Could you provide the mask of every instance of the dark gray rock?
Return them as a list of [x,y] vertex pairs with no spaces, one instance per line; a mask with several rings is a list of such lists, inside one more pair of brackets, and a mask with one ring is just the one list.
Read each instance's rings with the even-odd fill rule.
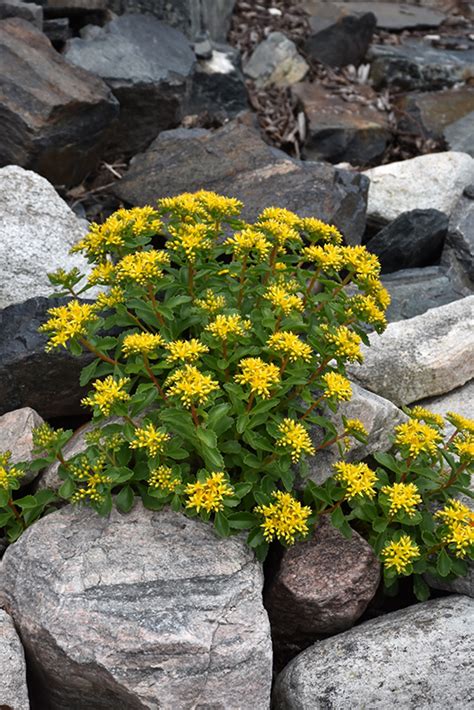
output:
[[434,209],[414,210],[402,214],[371,238],[366,245],[367,249],[378,256],[382,267],[382,273],[388,273],[402,269],[426,266],[436,263],[440,258],[448,226],[448,216],[442,212]]
[[0,311],[0,414],[27,406],[35,410],[45,419],[84,414],[79,402],[88,388],[79,388],[80,370],[92,360],[92,355],[86,354],[76,359],[64,349],[46,353],[45,348],[47,340],[43,334],[38,333],[38,328],[47,318],[47,309],[65,302],[59,299],[33,298],[22,303],[10,306]]
[[102,80],[79,68],[71,66],[54,50],[49,41],[40,31],[24,20],[12,19],[0,21],[0,167],[12,164],[32,169],[45,177],[54,184],[65,185],[77,184],[97,165],[106,142],[110,125],[118,112],[118,103]]
[[407,710],[426,710],[448,708],[468,708],[474,701],[474,691],[469,670],[472,658],[472,625],[474,621],[474,601],[464,596],[449,596],[409,607],[370,621],[329,639],[316,643],[293,660],[278,677],[274,695],[274,706],[280,710],[306,710],[321,709],[381,710],[397,707]]
[[327,91],[316,83],[302,82],[293,87],[293,93],[300,101],[306,117],[307,123],[306,139],[304,145],[304,157],[313,160],[327,160],[332,163],[347,162],[359,166],[371,165],[379,159],[384,153],[391,135],[386,117],[375,108],[345,101],[333,93]]
[[321,15],[330,16],[335,20],[346,14],[359,16],[369,12],[375,12],[377,23],[377,27],[383,29],[391,31],[399,31],[405,29],[421,29],[436,28],[446,19],[446,15],[431,7],[418,6],[408,3],[371,1],[366,2],[357,0],[350,2],[328,2],[324,0],[306,0],[303,4],[304,9],[310,14],[309,22],[312,29],[316,30],[320,22]]
[[471,198],[469,190],[461,196],[455,207],[449,222],[447,241],[447,246],[451,248],[457,260],[467,275],[472,284],[474,284],[474,194]]
[[474,48],[463,51],[457,51],[434,48],[421,40],[406,40],[402,45],[373,45],[369,53],[369,57],[372,61],[370,77],[376,88],[388,86],[406,91],[415,90],[434,90],[452,86],[458,82],[467,81],[474,76]]
[[324,163],[300,162],[267,145],[256,130],[237,120],[215,131],[199,129],[178,129],[160,134],[147,151],[134,159],[127,174],[114,186],[114,193],[125,202],[135,205],[151,204],[158,198],[201,189],[207,189],[241,199],[245,203],[244,217],[252,221],[266,206],[273,205],[288,208],[303,216],[314,216],[336,225],[350,244],[360,243],[365,226],[366,199],[368,180],[359,174],[337,169]]
[[65,43],[72,35],[69,19],[70,18],[65,17],[61,18],[53,18],[43,21],[43,31],[44,33],[52,43]]
[[111,149],[130,156],[146,148],[161,131],[177,126],[182,118],[183,104],[187,95],[195,61],[195,57],[188,40],[180,31],[169,27],[153,17],[137,15],[124,15],[110,22],[92,37],[87,39],[75,38],[69,41],[64,55],[69,63],[87,70],[101,77],[111,89],[120,104],[118,123],[114,131]]
[[444,132],[444,137],[450,150],[463,151],[474,157],[474,111],[472,111],[447,126]]
[[364,59],[371,42],[376,25],[376,17],[371,11],[359,17],[353,16],[344,16],[336,23],[310,36],[304,44],[304,49],[309,59],[334,67],[341,67],[349,65],[359,66]]
[[27,21],[31,23],[41,31],[43,28],[43,9],[41,5],[32,3],[24,2],[21,0],[1,0],[0,5],[0,20],[16,17]]

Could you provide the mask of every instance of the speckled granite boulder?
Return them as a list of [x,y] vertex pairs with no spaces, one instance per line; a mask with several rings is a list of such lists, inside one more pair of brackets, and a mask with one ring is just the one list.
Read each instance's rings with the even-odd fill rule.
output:
[[26,670],[24,652],[11,618],[6,612],[0,609],[0,708],[7,710],[29,710],[30,706],[26,681]]

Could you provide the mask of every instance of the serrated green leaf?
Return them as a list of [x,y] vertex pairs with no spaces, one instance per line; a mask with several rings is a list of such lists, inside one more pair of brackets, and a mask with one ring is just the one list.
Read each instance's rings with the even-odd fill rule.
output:
[[449,575],[452,568],[451,564],[451,560],[445,549],[442,549],[438,554],[436,566],[437,572],[441,577],[445,577]]
[[129,486],[124,486],[120,491],[115,497],[115,503],[117,508],[121,511],[125,513],[129,512],[133,506],[134,502],[134,494],[133,489]]

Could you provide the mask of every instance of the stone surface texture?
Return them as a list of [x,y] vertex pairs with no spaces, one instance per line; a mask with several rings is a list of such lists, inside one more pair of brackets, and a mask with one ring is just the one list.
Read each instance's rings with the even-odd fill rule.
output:
[[31,407],[46,419],[65,416],[84,415],[84,409],[79,402],[88,389],[79,387],[80,370],[93,359],[93,355],[85,354],[78,358],[74,357],[64,349],[45,353],[46,337],[38,332],[38,328],[47,319],[47,308],[65,303],[63,299],[34,298],[8,307],[0,311],[0,414],[24,407]]
[[377,23],[377,27],[385,30],[394,31],[419,28],[419,29],[436,28],[446,19],[446,15],[438,10],[427,7],[421,7],[409,3],[369,1],[365,2],[357,0],[350,2],[328,2],[324,0],[307,0],[302,5],[311,16],[309,20],[310,24],[315,30],[320,21],[321,15],[328,16],[335,20],[347,14],[359,16],[368,12],[375,12]]
[[367,170],[364,174],[370,179],[368,210],[368,218],[383,225],[391,221],[405,212],[417,209],[435,209],[450,215],[464,188],[474,182],[474,159],[465,153],[446,152],[419,156],[409,160],[391,163]]
[[365,361],[360,365],[352,365],[348,368],[351,376],[362,386],[390,400],[398,405],[411,403],[424,398],[446,393],[466,383],[474,377],[474,360],[472,356],[474,345],[474,296],[469,296],[432,310],[408,320],[390,323],[383,334],[370,333],[370,346],[361,346]]
[[[474,378],[462,386],[440,396],[424,399],[416,403],[444,416],[449,411],[454,412],[470,419],[474,419]],[[454,431],[454,426],[446,422],[445,429],[447,435],[450,436]]]
[[349,65],[358,66],[364,59],[371,42],[376,25],[376,18],[372,11],[361,16],[345,15],[335,23],[310,36],[306,41],[304,45],[305,52],[309,58],[333,67],[341,67]]
[[346,539],[326,518],[322,517],[310,540],[285,549],[278,571],[272,579],[265,593],[265,605],[268,610],[277,657],[288,660],[322,636],[338,633],[351,627],[360,617],[375,594],[380,580],[380,564],[367,542],[355,531],[350,539]]
[[[401,130],[419,135],[423,138],[432,137],[438,139],[452,132],[451,126],[470,114],[474,113],[474,89],[467,87],[430,92],[410,92],[399,98],[396,102],[396,108],[402,112],[398,125]],[[463,148],[454,147],[451,143],[449,149],[463,152]]]
[[176,195],[184,191],[207,189],[241,199],[245,206],[243,213],[244,219],[253,220],[268,205],[288,208],[303,216],[315,216],[336,225],[350,244],[359,243],[365,228],[366,190],[368,184],[364,176],[335,168],[326,164],[290,159],[288,155],[266,144],[256,129],[237,120],[215,131],[200,129],[178,129],[160,134],[147,151],[134,159],[127,174],[114,187],[115,194],[127,203],[135,205],[151,204],[159,197]]
[[244,73],[255,82],[256,88],[262,88],[273,84],[280,87],[289,86],[295,84],[303,79],[309,70],[308,64],[298,52],[296,45],[281,32],[272,32],[257,46],[244,66]]
[[160,132],[178,125],[182,117],[183,108],[195,62],[195,56],[188,41],[182,32],[166,25],[153,17],[135,14],[127,14],[112,20],[88,39],[74,38],[68,42],[65,53],[67,61],[102,78],[107,84],[120,104],[120,110],[110,149],[114,148],[129,156],[145,149]]
[[4,610],[0,609],[0,708],[7,710],[29,710],[30,706],[26,681],[26,666],[23,648],[11,618]]
[[448,229],[447,244],[453,251],[457,260],[474,286],[474,196],[469,191],[465,191],[457,203],[450,218]]
[[394,707],[422,710],[449,708],[469,708],[474,699],[470,667],[472,659],[472,625],[474,621],[474,601],[464,596],[451,596],[419,604],[391,613],[326,640],[318,642],[301,654],[288,665],[277,680],[273,702],[279,710],[312,710],[318,708],[341,708],[381,710]]
[[47,38],[29,22],[17,18],[0,21],[0,133],[2,137],[0,144],[0,166],[14,164],[31,169],[49,179],[53,184],[70,186],[79,183],[98,163],[112,122],[118,112],[118,103],[101,79],[68,63],[55,51]]
[[[31,461],[33,457],[32,455],[33,443],[32,433],[34,428],[39,426],[45,421],[34,410],[29,407],[24,408],[8,412],[0,417],[0,452],[11,451],[11,462],[14,463]],[[21,479],[21,484],[25,485],[31,482],[39,473],[26,471],[25,475]]]
[[69,270],[77,266],[84,274],[91,269],[80,254],[70,255],[69,250],[87,232],[87,223],[79,219],[56,192],[51,184],[41,176],[17,166],[0,167],[0,211],[1,217],[0,260],[0,309],[36,296],[49,296],[53,289],[46,274],[61,268]]
[[242,537],[218,539],[210,526],[171,511],[151,512],[138,505],[125,516],[114,511],[107,519],[90,510],[67,507],[47,516],[25,532],[18,542],[8,548],[1,564],[0,596],[7,603],[40,682],[43,706],[56,710],[108,710],[112,707],[130,710],[212,707],[217,710],[269,708],[272,671],[272,655],[268,618],[262,603],[262,570]]
[[30,3],[19,0],[3,0],[0,3],[0,20],[16,17],[27,21],[31,23],[41,31],[43,28],[43,8],[41,4]]
[[472,139],[474,132],[474,111],[472,111],[468,114],[467,114],[453,123],[449,124],[444,131],[444,137],[449,148],[454,151],[463,151],[474,157],[474,143]]

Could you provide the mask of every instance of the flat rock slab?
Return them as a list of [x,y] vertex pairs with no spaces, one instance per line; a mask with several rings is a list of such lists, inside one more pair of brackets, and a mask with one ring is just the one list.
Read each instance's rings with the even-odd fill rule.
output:
[[11,618],[4,610],[0,609],[0,707],[9,710],[29,710],[30,706],[26,681],[26,666],[23,648]]
[[[474,114],[474,89],[467,87],[431,92],[411,92],[396,100],[396,110],[400,111],[398,125],[401,130],[416,134],[424,138],[430,137],[438,139],[454,132],[451,126],[470,114]],[[474,150],[473,132],[470,134],[471,150]],[[450,144],[449,146],[451,150],[463,152],[463,149],[454,147]]]
[[302,80],[309,70],[309,65],[298,52],[295,44],[280,32],[272,32],[255,49],[249,59],[244,66],[244,72],[249,78],[253,79],[257,88],[261,88],[272,85],[281,87],[293,85]]
[[313,710],[327,708],[350,708],[354,710],[384,710],[395,707],[411,710],[426,710],[446,708],[468,708],[474,701],[474,693],[470,668],[472,661],[472,625],[474,621],[474,601],[464,596],[450,596],[403,609],[369,622],[331,638],[317,643],[294,659],[277,679],[274,697],[275,706],[280,710]]
[[451,152],[444,152],[416,157],[409,160],[396,162],[370,169],[363,173],[370,179],[368,206],[368,218],[374,222],[385,224],[392,221],[405,212],[417,209],[435,209],[450,216],[456,203],[466,187],[474,182],[474,159],[465,153]]
[[27,21],[31,23],[41,31],[43,27],[43,10],[41,3],[37,4],[28,2],[24,2],[21,0],[3,0],[0,3],[0,20],[16,17]]
[[[33,454],[32,456],[33,444],[33,429],[41,425],[44,421],[34,410],[28,407],[12,411],[0,416],[0,452],[11,451],[11,462],[13,463],[33,461]],[[20,481],[22,485],[29,483],[38,475],[38,472],[31,472],[27,471]]]
[[98,163],[112,121],[118,113],[118,103],[101,79],[66,62],[41,32],[30,23],[19,19],[0,20],[0,131],[2,138],[0,145],[0,166],[14,164],[31,169],[47,178],[54,184],[70,186],[79,183]]
[[38,669],[45,706],[55,710],[102,710],[114,707],[130,710],[212,707],[217,709],[268,710],[272,675],[272,653],[268,619],[262,601],[263,572],[242,537],[218,539],[210,526],[171,511],[150,512],[138,504],[126,516],[113,511],[108,518],[99,517],[93,510],[67,507],[48,515],[33,526],[6,552],[1,565],[0,597],[8,604],[28,654]]
[[474,377],[474,360],[472,356],[474,345],[474,296],[469,296],[432,310],[408,320],[390,323],[383,334],[369,334],[370,346],[361,346],[365,361],[360,365],[352,365],[348,368],[351,377],[364,387],[390,400],[397,405],[408,404],[424,398],[446,393],[466,383]]
[[91,269],[82,255],[69,253],[72,246],[83,237],[87,230],[87,223],[76,216],[47,180],[33,172],[16,166],[0,167],[0,204],[1,226],[0,251],[0,309],[36,296],[49,296],[53,290],[47,275],[60,267],[68,271],[77,266],[84,274]]
[[337,19],[345,14],[349,14],[357,16],[372,11],[376,16],[377,28],[391,30],[437,28],[446,18],[445,14],[429,7],[423,7],[395,2],[342,2],[323,2],[319,0],[307,0],[303,4],[304,9],[310,14],[309,24],[314,30],[319,29],[319,24],[321,12],[328,14],[328,5],[334,14],[332,18]]
[[127,203],[134,205],[153,204],[157,198],[176,195],[182,192],[206,189],[241,199],[245,206],[243,213],[245,219],[253,221],[266,206],[286,207],[302,216],[314,216],[336,225],[350,244],[360,243],[365,227],[365,206],[367,183],[364,176],[335,168],[326,164],[293,160],[282,152],[267,145],[256,130],[238,121],[234,121],[215,131],[200,129],[178,129],[160,134],[147,151],[134,159],[127,174],[113,188],[116,195]]
[[444,132],[444,136],[448,146],[451,150],[458,151],[463,151],[474,157],[474,143],[473,139],[474,131],[474,111],[473,111],[447,126]]

